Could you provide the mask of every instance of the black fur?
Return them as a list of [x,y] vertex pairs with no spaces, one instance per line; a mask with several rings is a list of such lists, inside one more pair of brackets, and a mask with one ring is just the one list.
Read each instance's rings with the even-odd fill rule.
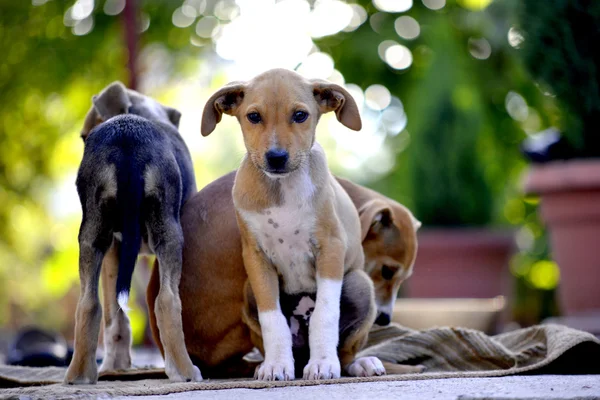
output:
[[[131,114],[124,114],[110,119],[94,128],[86,139],[84,154],[77,177],[77,187],[83,210],[82,228],[87,222],[96,225],[95,247],[104,252],[111,246],[114,233],[120,232],[122,236],[116,294],[129,293],[134,266],[143,240],[148,241],[148,226],[166,218],[172,218],[178,222],[182,205],[196,189],[192,163],[189,152],[177,130],[170,124],[150,120]],[[145,193],[145,180],[144,175],[150,166],[159,172],[153,193]],[[116,185],[116,196],[111,194],[110,185]],[[111,176],[113,166],[117,176]]]

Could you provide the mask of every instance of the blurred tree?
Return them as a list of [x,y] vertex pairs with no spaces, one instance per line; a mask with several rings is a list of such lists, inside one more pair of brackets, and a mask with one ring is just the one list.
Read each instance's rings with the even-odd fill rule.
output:
[[[355,30],[314,40],[321,50],[330,54],[346,80],[365,88],[380,83],[403,101],[408,120],[408,129],[385,142],[397,152],[394,168],[382,179],[369,185],[407,204],[428,225],[465,225],[507,221],[521,227],[527,252],[514,262],[513,269],[526,287],[550,287],[546,264],[536,264],[547,256],[542,230],[533,213],[535,206],[529,199],[522,199],[516,186],[523,165],[516,146],[527,133],[556,123],[554,101],[529,79],[515,56],[522,38],[513,24],[516,0],[504,1],[438,0],[390,1],[395,4],[411,3],[413,7],[402,13],[380,11],[370,0],[351,2],[365,14]],[[0,0],[0,167],[0,325],[5,327],[11,314],[26,313],[19,320],[59,327],[72,310],[46,306],[64,296],[74,296],[78,281],[76,233],[80,220],[63,220],[51,195],[58,183],[77,168],[83,147],[79,134],[82,119],[90,104],[90,97],[114,79],[128,82],[126,50],[121,18],[125,0]],[[228,12],[223,5],[233,3],[217,0],[139,0],[139,70],[142,89],[154,95],[175,79],[197,74],[199,65],[215,57],[212,51],[218,27],[235,17],[235,6]],[[234,165],[235,157],[225,150],[221,157]],[[428,9],[423,3],[443,5],[437,10]],[[416,22],[416,37],[403,31],[408,25],[414,32]]]
[[521,53],[527,67],[535,79],[539,79],[555,95],[563,110],[560,126],[572,149],[566,157],[600,157],[600,138],[598,116],[600,112],[600,52],[599,48],[600,38],[600,2],[592,0],[550,0],[542,8],[536,0],[527,0],[522,3],[520,24],[524,34],[524,45]]
[[[519,144],[527,135],[557,124],[559,113],[553,97],[527,74],[519,55],[523,39],[517,20],[520,3],[516,1],[482,1],[431,0],[415,1],[409,9],[398,13],[383,11],[374,4],[392,4],[392,2],[359,0],[358,4],[366,11],[366,22],[353,31],[322,39],[317,42],[323,51],[330,53],[347,82],[358,83],[362,88],[381,83],[402,100],[408,120],[406,131],[388,139],[386,145],[398,148],[410,138],[409,145],[397,152],[395,166],[386,177],[368,185],[408,205],[426,226],[514,225],[518,227],[517,240],[520,251],[511,262],[511,270],[516,277],[515,298],[515,318],[528,325],[556,312],[553,296],[558,279],[558,267],[550,261],[545,233],[535,213],[537,202],[522,197],[519,185],[521,175],[526,165],[519,152]],[[398,63],[385,50],[397,45],[405,46],[412,55],[412,63]],[[531,0],[531,12],[536,13],[539,3]]]
[[[52,310],[44,306],[68,294],[78,280],[76,232],[80,221],[63,221],[53,210],[52,189],[77,167],[83,147],[79,134],[83,117],[90,106],[90,98],[112,80],[127,81],[127,56],[120,15],[124,1],[82,2],[77,6],[75,1],[44,0],[22,1],[0,0],[0,84],[0,273],[0,326],[11,324],[9,310],[21,310],[20,322],[40,323],[59,328],[64,318],[72,318],[59,308]],[[196,56],[203,49],[189,46],[189,34],[184,35],[163,15],[171,15],[178,4],[162,1],[143,3],[140,28],[146,31],[142,38],[143,46],[158,42],[160,46],[170,53],[170,68],[183,69],[190,57]],[[145,73],[148,66],[140,65],[140,72]]]
[[[422,2],[415,2],[408,11],[401,13],[381,12],[371,1],[361,0],[359,4],[367,11],[368,21],[355,30],[318,41],[323,50],[331,54],[347,81],[357,83],[364,88],[373,84],[382,84],[402,100],[408,117],[406,134],[410,135],[410,146],[406,151],[398,153],[395,167],[386,178],[374,183],[374,187],[395,198],[401,199],[419,215],[425,225],[486,225],[492,222],[506,222],[502,214],[505,201],[517,192],[516,179],[524,165],[516,146],[525,136],[522,125],[533,122],[539,126],[552,124],[551,103],[528,77],[507,38],[507,34],[515,21],[515,2],[493,2],[484,10],[478,9],[480,2],[441,1],[443,7],[437,10],[428,9]],[[504,106],[511,91],[527,98],[535,121],[519,121],[512,118]],[[389,41],[405,46],[412,52],[412,63],[397,70],[387,61],[383,49]],[[418,26],[417,37],[401,37],[405,16],[412,18]],[[397,138],[390,138],[388,144],[392,146]],[[525,112],[531,111],[525,103]]]

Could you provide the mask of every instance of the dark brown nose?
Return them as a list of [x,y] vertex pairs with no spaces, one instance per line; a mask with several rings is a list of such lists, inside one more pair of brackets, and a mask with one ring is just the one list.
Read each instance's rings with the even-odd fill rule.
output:
[[391,321],[390,319],[390,315],[386,313],[382,312],[380,312],[376,319],[375,324],[381,326],[385,326],[389,325]]
[[285,172],[286,167],[289,156],[288,152],[286,150],[278,149],[270,149],[265,155],[266,160],[269,171],[275,173],[280,173]]

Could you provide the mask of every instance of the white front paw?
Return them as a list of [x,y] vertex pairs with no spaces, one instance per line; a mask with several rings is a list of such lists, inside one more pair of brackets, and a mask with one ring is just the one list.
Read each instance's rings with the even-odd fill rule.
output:
[[339,360],[337,356],[332,357],[327,357],[316,359],[311,358],[305,367],[303,373],[303,379],[311,380],[328,379],[339,378],[341,375],[341,368]]
[[385,375],[386,371],[381,361],[376,357],[361,357],[356,359],[348,366],[347,371],[350,376],[361,377],[367,377]]
[[274,381],[284,381],[293,380],[295,376],[294,373],[294,365],[293,361],[265,361],[259,365],[255,371],[255,378],[259,380]]

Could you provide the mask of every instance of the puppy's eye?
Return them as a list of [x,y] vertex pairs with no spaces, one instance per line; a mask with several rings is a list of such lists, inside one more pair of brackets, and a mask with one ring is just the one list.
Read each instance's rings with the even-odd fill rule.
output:
[[292,118],[293,122],[298,123],[303,123],[307,119],[309,114],[307,112],[303,111],[296,111],[293,116]]
[[260,114],[256,112],[252,112],[252,113],[247,114],[247,118],[251,123],[256,124],[260,123],[262,119],[261,118]]
[[390,280],[394,277],[395,273],[397,270],[397,268],[393,268],[386,265],[383,265],[381,272],[382,274],[382,278],[386,280]]

